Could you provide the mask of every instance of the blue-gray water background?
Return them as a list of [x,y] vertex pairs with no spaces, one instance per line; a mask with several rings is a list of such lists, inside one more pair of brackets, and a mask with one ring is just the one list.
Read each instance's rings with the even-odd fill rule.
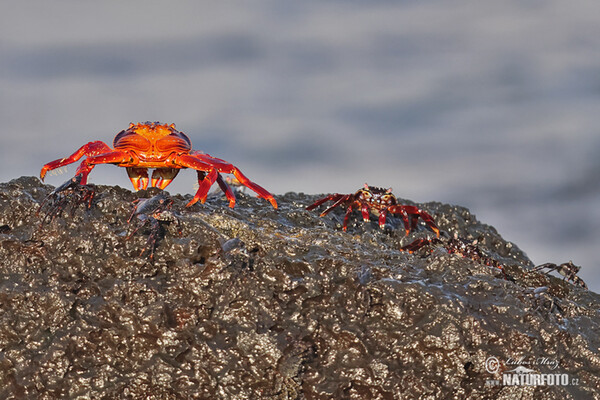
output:
[[[89,140],[112,141],[113,136],[130,122],[149,121],[173,122],[191,137],[195,148],[235,163],[250,177],[276,194],[288,191],[351,193],[364,184],[392,187],[398,196],[420,202],[438,201],[468,206],[481,221],[494,225],[505,238],[518,244],[535,263],[572,261],[584,267],[580,274],[593,290],[600,291],[600,228],[600,2],[575,0],[476,2],[464,0],[422,1],[289,1],[223,2],[83,1],[7,0],[0,7],[0,182],[24,175],[38,175],[43,163],[67,155]],[[99,166],[91,176],[91,182],[131,187],[124,171],[112,166]],[[193,193],[195,173],[184,170],[170,187],[170,192]],[[76,170],[72,166],[65,175],[48,176],[47,182],[58,185]]]

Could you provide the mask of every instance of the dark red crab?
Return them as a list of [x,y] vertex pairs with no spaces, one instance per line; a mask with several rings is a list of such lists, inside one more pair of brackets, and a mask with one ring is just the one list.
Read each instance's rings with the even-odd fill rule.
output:
[[456,235],[451,238],[423,238],[419,238],[408,244],[400,248],[401,251],[407,251],[411,254],[423,248],[430,246],[440,245],[450,254],[456,254],[464,258],[468,258],[476,262],[492,267],[500,269],[504,275],[504,279],[508,279],[503,265],[497,260],[486,255],[477,244],[478,240],[471,241],[461,238]]
[[435,232],[438,237],[440,232],[432,216],[426,212],[415,206],[398,204],[396,197],[392,193],[392,189],[385,189],[366,185],[353,194],[331,194],[317,201],[306,209],[311,210],[328,201],[333,201],[334,203],[320,214],[321,218],[338,206],[345,207],[347,211],[344,218],[343,226],[343,230],[347,231],[347,225],[350,215],[355,208],[361,210],[364,221],[370,221],[370,214],[371,212],[379,217],[379,224],[381,228],[384,228],[386,220],[388,214],[399,214],[402,218],[407,235],[416,228],[419,216],[424,221],[429,228]]
[[[505,266],[495,259],[488,256],[483,252],[477,244],[477,240],[471,242],[459,237],[455,235],[453,238],[419,238],[408,244],[400,248],[401,251],[406,251],[413,253],[425,248],[438,245],[445,249],[450,254],[456,254],[464,258],[469,258],[476,262],[500,269],[503,273],[505,279],[512,280],[507,274],[505,270]],[[548,271],[543,274],[547,275],[552,271],[556,271],[563,276],[563,279],[571,282],[575,285],[582,288],[587,289],[587,284],[576,274],[580,271],[581,267],[575,265],[571,261],[559,265],[552,263],[547,263],[539,265],[533,268],[532,271],[542,273],[543,269]]]
[[[196,150],[192,150],[191,141],[185,134],[175,129],[175,124],[161,124],[157,122],[131,123],[129,128],[118,133],[113,142],[114,150],[100,140],[87,143],[70,156],[47,163],[41,170],[40,176],[42,181],[48,171],[73,163],[85,156],[86,158],[80,163],[75,176],[81,175],[80,185],[86,185],[88,175],[97,164],[114,164],[121,167],[125,167],[135,190],[146,189],[149,185],[163,189],[168,186],[182,168],[194,168],[198,175],[199,187],[194,197],[186,206],[190,206],[200,200],[204,204],[211,186],[216,182],[229,200],[229,206],[234,207],[236,199],[232,190],[222,177],[221,173],[233,174],[240,183],[257,193],[259,197],[268,200],[275,209],[278,205],[272,195],[265,189],[250,180],[235,166],[225,161]],[[148,175],[148,168],[155,168],[150,179]]]

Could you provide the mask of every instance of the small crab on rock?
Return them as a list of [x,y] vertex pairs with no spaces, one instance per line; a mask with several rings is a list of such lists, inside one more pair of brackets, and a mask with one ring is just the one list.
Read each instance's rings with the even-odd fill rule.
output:
[[545,274],[548,275],[552,271],[556,271],[563,276],[563,280],[566,280],[571,282],[575,285],[585,289],[587,289],[587,285],[585,283],[577,274],[582,267],[574,265],[572,261],[558,265],[553,263],[546,263],[535,267],[532,271],[541,271],[545,269],[548,270]]
[[46,222],[51,221],[58,216],[64,211],[70,208],[72,216],[76,208],[81,204],[85,204],[89,210],[95,195],[95,190],[94,185],[81,185],[82,175],[77,175],[56,188],[43,200],[37,213],[43,212],[42,225]]
[[[456,235],[451,238],[419,238],[408,244],[400,248],[401,251],[406,251],[412,254],[422,249],[433,246],[440,246],[450,254],[456,254],[464,258],[469,258],[476,262],[492,267],[500,269],[504,275],[504,279],[510,279],[505,270],[505,266],[495,259],[486,255],[477,244],[477,240],[470,242]],[[565,278],[562,279],[572,282],[575,285],[582,288],[587,289],[587,285],[577,274],[582,267],[574,265],[571,261],[559,265],[551,263],[547,263],[536,266],[531,271],[541,273],[542,270],[548,270],[543,274],[548,275],[551,271],[556,271]]]
[[[197,171],[199,187],[195,195],[186,206],[190,206],[199,201],[204,203],[212,185],[216,182],[229,200],[229,206],[234,207],[236,199],[232,190],[220,173],[233,174],[240,184],[254,191],[261,198],[268,200],[277,209],[276,200],[268,191],[250,180],[235,166],[223,160],[193,149],[191,141],[184,133],[176,130],[174,124],[162,124],[158,122],[145,122],[136,124],[131,123],[128,129],[123,130],[116,135],[113,142],[114,149],[101,141],[89,142],[69,156],[49,162],[42,167],[39,177],[43,180],[47,172],[75,162],[84,157],[76,172],[80,185],[86,185],[88,175],[97,164],[113,164],[126,169],[135,190],[145,189],[150,185],[164,190],[182,169],[189,168]],[[154,170],[150,179],[147,172],[149,168]]]
[[128,235],[127,239],[130,239],[137,232],[146,225],[150,224],[150,233],[146,244],[140,253],[140,257],[147,250],[149,250],[149,258],[153,259],[155,249],[158,241],[163,234],[161,223],[167,223],[176,222],[179,234],[181,234],[181,224],[179,219],[171,210],[173,201],[165,191],[147,199],[139,199],[135,201],[133,210],[127,222],[131,223],[135,216],[138,222],[134,230]]
[[478,245],[478,241],[469,241],[460,237],[456,234],[450,238],[445,237],[437,238],[419,238],[408,244],[400,248],[401,251],[406,251],[412,254],[424,248],[438,245],[445,250],[448,254],[455,254],[461,257],[470,259],[478,263],[502,270],[505,279],[508,279],[504,266],[497,260],[485,254]]
[[338,206],[346,208],[346,212],[343,223],[343,231],[346,231],[349,218],[354,209],[360,209],[365,222],[370,221],[370,213],[375,214],[378,218],[379,225],[383,229],[385,225],[388,214],[400,214],[403,220],[405,230],[407,235],[416,228],[419,216],[428,227],[439,237],[440,231],[431,215],[416,206],[399,204],[393,193],[391,188],[387,189],[366,185],[353,194],[331,194],[317,201],[313,204],[307,207],[307,210],[312,210],[328,201],[333,201],[333,204],[323,211],[320,216],[325,216]]

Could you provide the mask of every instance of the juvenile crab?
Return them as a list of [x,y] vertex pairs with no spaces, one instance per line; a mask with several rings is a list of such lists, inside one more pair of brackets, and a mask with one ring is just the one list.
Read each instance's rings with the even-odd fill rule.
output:
[[157,246],[157,243],[164,233],[161,223],[167,223],[176,222],[178,230],[181,235],[181,224],[179,219],[175,214],[170,211],[173,201],[164,191],[148,199],[139,199],[135,201],[133,210],[127,222],[131,223],[135,216],[137,220],[137,225],[132,232],[128,235],[127,239],[129,239],[142,228],[148,224],[150,225],[150,233],[145,246],[140,253],[140,257],[147,250],[149,250],[149,258],[152,260],[154,256],[154,252]]
[[370,212],[379,217],[378,221],[381,228],[384,228],[386,220],[388,214],[398,214],[402,217],[407,236],[416,227],[418,222],[418,218],[421,217],[428,227],[435,232],[438,237],[440,232],[432,216],[415,206],[398,204],[396,198],[392,193],[392,189],[385,189],[366,185],[353,194],[331,194],[317,201],[306,209],[310,211],[328,201],[335,202],[320,214],[321,217],[326,215],[338,206],[345,207],[346,211],[343,224],[343,231],[347,231],[347,223],[352,212],[355,208],[360,209],[365,222],[370,221]]
[[582,267],[574,265],[572,261],[558,265],[553,263],[548,263],[542,264],[533,268],[533,271],[542,271],[543,269],[547,269],[546,275],[552,271],[557,271],[561,276],[562,274],[564,280],[571,281],[575,285],[585,289],[587,289],[587,285],[585,283],[577,274]]
[[44,213],[42,220],[42,224],[52,220],[70,207],[71,215],[73,215],[77,207],[81,204],[85,204],[89,210],[95,195],[95,190],[93,185],[81,185],[82,175],[77,175],[54,189],[42,202],[37,214]]
[[[80,163],[75,176],[81,175],[80,184],[86,185],[89,172],[98,164],[114,164],[121,167],[125,167],[135,190],[146,189],[149,185],[162,189],[166,188],[182,168],[191,168],[197,170],[199,187],[194,197],[186,206],[190,206],[198,201],[205,202],[210,187],[216,182],[229,200],[229,206],[234,207],[236,199],[232,190],[222,177],[220,173],[233,174],[240,183],[257,193],[259,197],[268,200],[275,209],[278,205],[272,195],[265,189],[250,180],[235,166],[225,161],[196,150],[192,150],[191,140],[185,134],[175,129],[175,124],[161,124],[157,122],[146,122],[135,124],[131,123],[129,128],[118,133],[113,142],[114,149],[101,141],[93,141],[84,145],[70,156],[50,162],[44,165],[40,173],[42,181],[48,171],[73,163],[85,156],[86,158]],[[150,179],[148,175],[148,168],[155,168]]]
[[[445,238],[419,238],[408,244],[400,248],[401,251],[405,251],[412,253],[431,245],[440,245],[450,254],[456,254],[465,258],[469,258],[476,262],[500,269],[503,272],[505,279],[509,279],[505,270],[505,266],[495,259],[488,256],[483,252],[477,244],[477,240],[470,242],[455,235],[455,237],[447,239]],[[548,275],[551,271],[556,271],[563,276],[563,279],[571,282],[575,285],[587,290],[587,285],[577,274],[581,268],[570,261],[559,265],[552,263],[547,263],[539,265],[533,268],[532,271],[539,272],[543,270],[547,270],[544,274]]]
[[450,254],[455,254],[464,258],[467,258],[481,264],[500,269],[504,275],[504,279],[508,279],[503,265],[497,260],[486,255],[478,245],[478,241],[468,241],[455,235],[453,238],[419,238],[408,244],[400,248],[401,251],[406,251],[412,254],[423,248],[430,246],[439,245]]

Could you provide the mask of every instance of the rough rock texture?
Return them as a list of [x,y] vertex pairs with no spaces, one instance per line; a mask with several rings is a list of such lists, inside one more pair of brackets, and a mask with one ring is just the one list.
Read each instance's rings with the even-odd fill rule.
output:
[[[154,262],[139,254],[148,240],[146,227],[127,240],[134,227],[127,224],[134,198],[153,195],[155,191],[133,193],[122,188],[100,186],[90,209],[80,206],[72,216],[67,213],[42,226],[35,211],[52,188],[29,176],[0,185],[0,398],[63,399],[178,399],[195,398],[250,399],[327,399],[331,398],[382,399],[567,399],[600,398],[600,297],[562,280],[529,271],[533,265],[516,246],[503,240],[493,228],[481,223],[465,208],[435,203],[422,205],[446,232],[477,240],[482,250],[505,265],[508,281],[499,269],[446,253],[442,248],[411,254],[399,251],[400,246],[429,233],[421,223],[418,231],[405,238],[400,219],[390,218],[390,229],[380,230],[375,221],[364,224],[358,216],[352,219],[347,234],[340,230],[343,209],[322,218],[303,209],[319,197],[293,193],[276,197],[281,207],[275,212],[266,201],[238,193],[238,203],[233,211],[220,196],[210,197],[206,204],[185,209],[186,198],[176,195],[173,210],[181,216],[181,236],[173,224],[164,224],[165,237],[158,242]],[[568,374],[570,386],[504,386],[502,373],[520,366],[509,361],[523,358],[534,372]],[[493,355],[499,360],[499,372],[486,371],[486,360]],[[541,359],[558,363],[554,370]]]

